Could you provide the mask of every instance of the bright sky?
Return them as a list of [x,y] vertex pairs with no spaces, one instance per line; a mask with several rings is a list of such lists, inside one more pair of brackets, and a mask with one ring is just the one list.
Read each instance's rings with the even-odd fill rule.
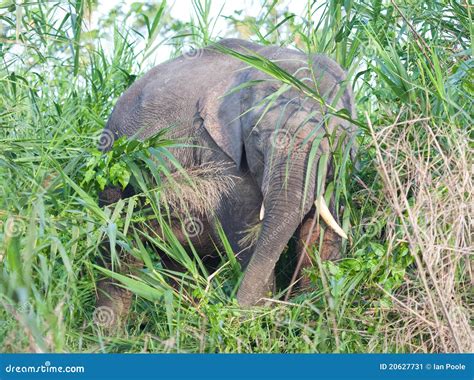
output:
[[[216,18],[218,15],[222,7],[221,15],[227,16],[232,14],[238,10],[243,10],[245,15],[256,17],[262,10],[262,0],[213,0],[211,4],[211,17]],[[175,0],[174,2],[170,3],[172,7],[171,12],[172,17],[186,21],[190,20],[193,11],[192,7],[191,0]],[[303,11],[307,2],[304,0],[281,0],[277,6],[280,10],[291,4],[289,7],[290,11],[298,15],[302,14]],[[217,31],[225,28],[226,23],[222,16],[218,20],[216,26]]]
[[[221,15],[229,15],[238,10],[244,10],[245,14],[251,16],[257,16],[261,10],[261,6],[262,0],[212,0],[211,7],[211,17],[214,18],[218,16],[220,10],[222,9]],[[168,2],[168,6],[171,10],[171,17],[184,21],[189,21],[193,12],[192,4],[192,0],[176,0]],[[305,0],[281,0],[277,7],[281,10],[290,4],[289,8],[291,12],[301,16],[307,3]],[[98,10],[102,15],[106,14],[117,5],[125,3],[128,7],[137,0],[100,0]],[[225,26],[225,22],[221,16],[216,25],[218,29]]]
[[[262,10],[261,4],[264,0],[212,0],[210,16],[212,20],[212,25],[215,21],[214,32],[214,36],[218,35],[227,28],[227,22],[223,16],[233,15],[235,11],[243,10],[243,15],[257,17]],[[170,0],[167,5],[171,15],[175,19],[185,22],[191,20],[194,12],[191,0]],[[137,0],[101,0],[92,21],[92,27],[96,27],[97,19],[109,13],[116,5],[124,4],[127,8]],[[307,3],[307,0],[281,0],[277,6],[279,10],[287,8],[293,13],[297,15],[303,15],[304,9]],[[171,51],[171,47],[163,45],[156,50],[152,60],[156,63],[162,62],[169,58]]]

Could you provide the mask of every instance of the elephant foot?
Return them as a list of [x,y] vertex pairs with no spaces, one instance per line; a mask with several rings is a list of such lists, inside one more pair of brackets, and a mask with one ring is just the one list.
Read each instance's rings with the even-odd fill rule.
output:
[[116,331],[122,327],[130,309],[133,295],[130,291],[123,288],[111,279],[104,279],[97,282],[97,295],[95,309],[93,313],[93,321],[95,325],[109,333]]
[[[109,278],[104,278],[96,282],[96,299],[95,308],[92,316],[94,324],[108,334],[120,330],[123,326],[131,307],[133,293],[121,286],[119,282]],[[131,255],[120,250],[118,253],[121,263],[121,268],[120,273],[124,275],[128,275],[143,267],[143,262]],[[99,262],[109,270],[112,269],[109,256],[106,252]]]

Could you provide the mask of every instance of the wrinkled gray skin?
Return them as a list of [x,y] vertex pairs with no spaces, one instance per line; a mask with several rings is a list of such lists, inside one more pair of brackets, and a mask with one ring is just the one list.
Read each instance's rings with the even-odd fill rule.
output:
[[[123,135],[146,139],[165,127],[174,126],[175,137],[188,137],[190,142],[201,147],[173,152],[183,166],[191,167],[205,163],[223,162],[231,164],[228,173],[237,177],[235,188],[231,195],[223,198],[215,214],[222,224],[235,252],[240,253],[241,262],[246,269],[237,297],[239,304],[246,306],[257,304],[271,279],[275,265],[291,237],[304,226],[314,209],[317,162],[322,152],[329,152],[328,138],[322,138],[310,172],[306,199],[302,200],[311,143],[327,131],[339,135],[344,130],[350,138],[355,132],[354,126],[341,118],[331,117],[325,128],[320,124],[326,109],[314,100],[304,97],[300,91],[289,89],[268,107],[264,99],[280,88],[281,83],[235,58],[218,51],[212,46],[198,51],[195,57],[182,56],[157,66],[132,85],[119,99],[108,121],[104,134],[116,138]],[[250,50],[273,61],[286,71],[312,87],[316,87],[322,97],[336,109],[346,108],[354,117],[354,101],[343,71],[335,62],[324,56],[318,55],[310,57],[314,76],[308,68],[308,55],[293,50],[272,46],[263,46],[237,39],[226,39],[218,44],[248,55]],[[250,225],[257,223],[262,199],[265,207],[265,215],[260,235],[252,248],[239,244],[243,231]],[[246,87],[229,94],[230,90],[249,81],[264,81],[255,85]],[[277,137],[275,130],[284,131]],[[211,219],[209,224],[211,231],[214,223]],[[284,136],[291,136],[289,143]],[[332,173],[328,167],[328,177]]]

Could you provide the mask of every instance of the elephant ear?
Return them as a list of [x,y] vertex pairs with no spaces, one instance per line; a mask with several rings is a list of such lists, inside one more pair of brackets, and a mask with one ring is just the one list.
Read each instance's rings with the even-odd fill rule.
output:
[[207,131],[215,142],[236,164],[239,168],[242,159],[243,145],[242,131],[240,118],[241,112],[240,91],[234,92],[227,94],[229,87],[227,82],[221,82],[220,84],[211,89],[203,99],[199,102],[199,112],[204,122],[204,126]]

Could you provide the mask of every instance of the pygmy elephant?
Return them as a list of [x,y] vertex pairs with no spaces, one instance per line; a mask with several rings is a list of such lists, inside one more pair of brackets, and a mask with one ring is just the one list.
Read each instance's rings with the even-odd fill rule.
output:
[[[301,255],[306,255],[303,242],[312,243],[320,236],[313,227],[319,215],[330,229],[326,229],[329,251],[320,253],[327,258],[337,256],[338,244],[346,235],[329,211],[335,206],[329,193],[328,204],[324,197],[325,184],[332,175],[331,152],[338,143],[349,144],[355,133],[355,127],[349,120],[354,117],[354,100],[343,70],[332,60],[322,55],[310,55],[290,49],[273,46],[264,46],[237,39],[226,39],[218,43],[158,65],[138,80],[119,98],[103,132],[104,141],[110,141],[104,149],[110,149],[114,140],[123,135],[145,140],[168,127],[173,138],[184,138],[189,144],[188,148],[174,149],[173,154],[184,168],[194,168],[209,165],[216,167],[233,179],[231,189],[220,194],[216,199],[212,216],[204,221],[206,233],[198,243],[204,252],[217,240],[216,225],[218,220],[246,271],[236,297],[241,306],[257,305],[271,280],[275,265],[292,236],[299,233]],[[245,61],[248,56],[257,56],[263,62],[270,62],[295,78],[297,82],[286,84]],[[103,287],[99,286],[99,305],[107,302],[104,297],[117,297],[113,282]],[[260,223],[261,227],[254,241],[243,238],[248,227]],[[321,177],[321,157],[325,157],[326,169]],[[309,265],[310,261],[305,257],[302,265]],[[346,110],[345,117],[335,110]]]

